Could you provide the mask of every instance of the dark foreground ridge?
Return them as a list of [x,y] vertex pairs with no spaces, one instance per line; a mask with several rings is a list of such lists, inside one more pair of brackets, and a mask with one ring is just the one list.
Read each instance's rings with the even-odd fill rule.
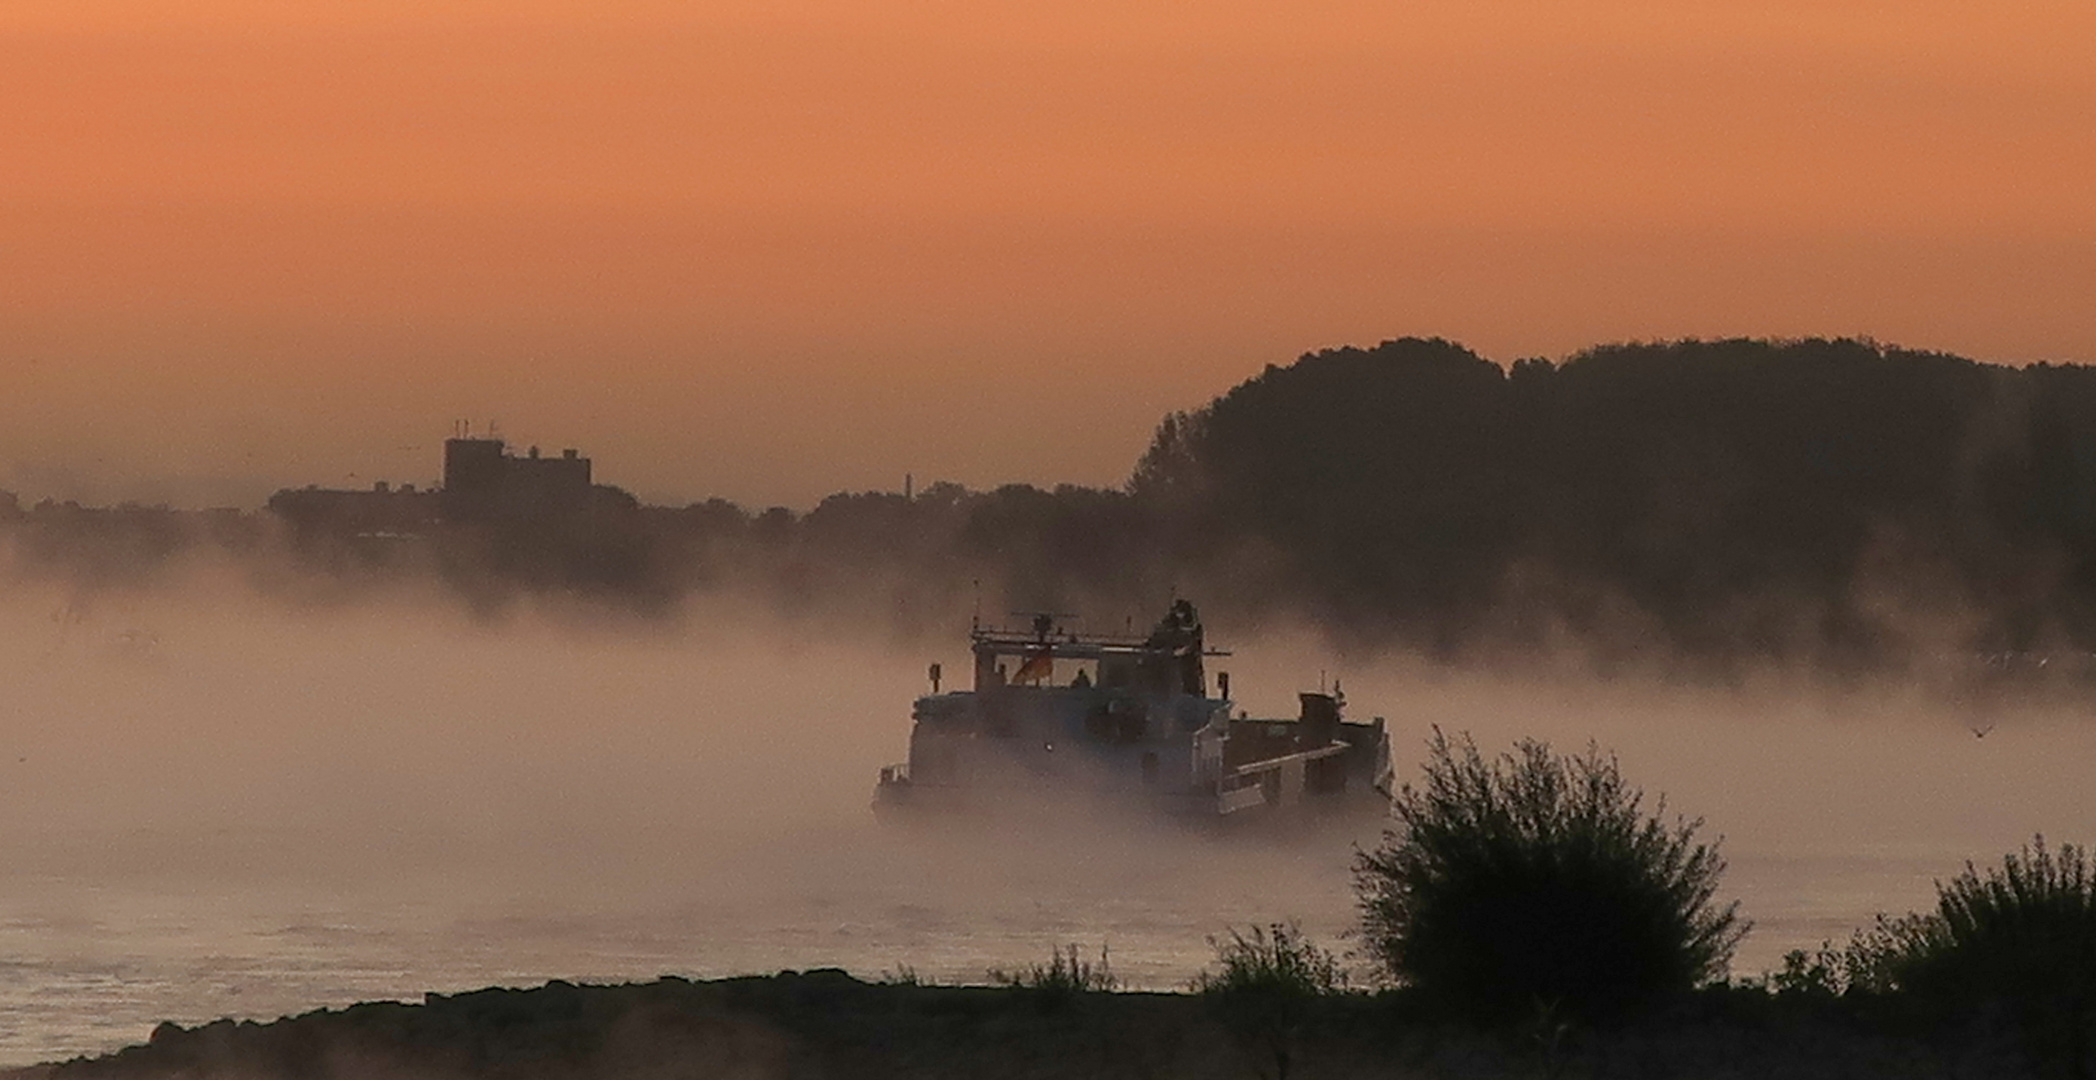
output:
[[[1219,1078],[1272,1076],[1271,1038],[1201,995],[865,983],[835,969],[699,982],[670,977],[648,984],[584,987],[557,981],[535,989],[496,989],[426,997],[422,1004],[372,1003],[262,1023],[223,1020],[192,1029],[163,1023],[147,1043],[104,1057],[16,1070],[6,1080],[144,1080],[148,1078],[416,1078],[747,1078]],[[2046,1073],[1984,1022],[1934,1023],[1888,1003],[1721,986],[1699,992],[1641,1023],[1597,1033],[1539,1017],[1504,1029],[1481,1030],[1437,1019],[1406,993],[1340,995],[1319,1001],[1286,1032],[1295,1080],[1347,1077],[1789,1077],[2040,1076]]]

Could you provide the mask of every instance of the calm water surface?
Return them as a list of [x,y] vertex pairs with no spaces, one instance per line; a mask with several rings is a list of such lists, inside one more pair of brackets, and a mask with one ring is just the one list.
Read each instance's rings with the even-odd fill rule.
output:
[[[572,851],[565,858],[492,846],[401,854],[352,877],[327,871],[302,844],[343,844],[342,838],[259,836],[174,840],[142,834],[81,841],[140,870],[121,870],[62,851],[17,851],[9,858],[0,913],[0,1062],[19,1064],[111,1050],[140,1040],[163,1018],[191,1024],[222,1016],[268,1018],[354,1002],[559,979],[609,981],[840,966],[869,978],[907,966],[932,980],[983,981],[987,969],[1043,960],[1056,942],[1107,948],[1114,971],[1136,986],[1180,986],[1211,958],[1204,937],[1257,920],[1292,918],[1335,946],[1352,918],[1343,844],[1327,841],[1298,852],[1196,839],[1147,860],[1118,838],[1096,863],[1059,844],[1046,850],[887,836],[865,829],[782,839],[783,849],[721,850],[714,839],[692,838],[703,858],[680,863],[677,844],[622,851],[609,863]],[[1726,882],[1756,923],[1736,968],[1764,970],[1786,949],[1843,937],[1875,911],[1918,906],[1961,852],[1904,848],[1790,858],[1740,847]]]
[[[982,982],[986,969],[1043,961],[1057,942],[1109,949],[1112,970],[1136,987],[1179,987],[1211,959],[1206,938],[1230,927],[1286,918],[1338,948],[1352,919],[1347,835],[1283,844],[1130,833],[1102,823],[1060,819],[1020,837],[900,834],[875,829],[865,810],[875,769],[902,756],[908,705],[928,658],[960,671],[963,659],[721,632],[630,637],[472,628],[433,616],[205,617],[195,605],[54,624],[36,609],[0,633],[0,1064],[108,1051],[144,1039],[155,1022],[256,1018],[486,986],[726,975],[837,965],[869,978],[906,965],[925,979]],[[1630,778],[1725,836],[1725,890],[1755,924],[1734,971],[1763,972],[1788,949],[1843,939],[1877,912],[1919,908],[1966,859],[1990,860],[2041,830],[2055,840],[2096,840],[2096,801],[2086,794],[2096,729],[2079,701],[1991,711],[1905,692],[1699,691],[1558,681],[1515,686],[1389,666],[1346,673],[1354,713],[1389,715],[1405,773],[1435,723],[1497,749],[1530,734],[1573,749],[1593,740],[1617,751]],[[1255,715],[1283,715],[1328,661],[1314,649],[1239,643],[1234,683]]]

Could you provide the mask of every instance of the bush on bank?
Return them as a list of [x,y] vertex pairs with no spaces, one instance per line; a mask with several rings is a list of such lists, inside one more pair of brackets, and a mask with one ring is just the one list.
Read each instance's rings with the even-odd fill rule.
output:
[[1525,739],[1509,754],[1487,760],[1467,735],[1453,741],[1436,728],[1419,782],[1402,788],[1392,807],[1395,821],[1375,850],[1357,853],[1354,871],[1364,950],[1385,979],[1476,1015],[1502,1020],[1548,1012],[1587,1021],[1614,1018],[1722,976],[1745,929],[1734,904],[1716,905],[1713,899],[1724,864],[1714,844],[1697,840],[1701,821],[1663,821],[1664,801],[1652,815],[1644,812],[1642,793],[1624,782],[1616,759],[1591,746],[1580,756],[1555,755],[1545,743]]
[[2090,1060],[2096,1047],[2096,904],[2096,876],[2085,848],[2063,843],[2055,853],[2040,835],[1984,870],[1968,862],[1962,874],[1938,885],[1935,911],[1879,919],[1871,929],[1855,934],[1841,956],[1847,990],[1908,998],[1922,1008],[1975,1021],[1999,1014],[2013,1025],[2033,1061],[2061,1075],[2081,1078],[2096,1075]]
[[2096,881],[2085,849],[2069,843],[2053,852],[2041,835],[1984,872],[1970,863],[1951,882],[1939,884],[1935,912],[1880,921],[1872,930],[1857,934],[1848,951],[1852,981],[1867,990],[1908,990],[1927,997],[2076,1001],[2088,1006],[2096,989]]

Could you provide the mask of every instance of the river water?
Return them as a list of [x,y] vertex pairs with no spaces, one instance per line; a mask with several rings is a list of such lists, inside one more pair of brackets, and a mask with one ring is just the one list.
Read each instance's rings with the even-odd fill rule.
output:
[[[256,1018],[485,986],[725,975],[836,966],[870,978],[905,970],[938,981],[984,981],[988,969],[1045,961],[1054,945],[1073,942],[1134,987],[1180,987],[1212,957],[1207,937],[1282,918],[1342,951],[1353,916],[1348,853],[1376,829],[1279,838],[1218,838],[1064,817],[1001,833],[881,830],[865,808],[876,767],[902,756],[908,703],[928,659],[962,670],[958,648],[923,655],[730,625],[665,632],[475,626],[438,612],[341,613],[292,619],[237,610],[210,617],[138,606],[81,619],[19,619],[6,637],[0,825],[0,1065],[103,1052],[143,1039],[157,1021]],[[1511,684],[1386,663],[1343,673],[1354,713],[1389,716],[1403,773],[1434,723],[1498,749],[1527,734],[1573,749],[1591,739],[1620,753],[1626,775],[1726,838],[1724,890],[1756,925],[1733,964],[1737,974],[1765,971],[1788,949],[1843,939],[1877,912],[1921,908],[1966,859],[1990,861],[2040,830],[2057,842],[2096,838],[2096,801],[2085,794],[2096,730],[2072,700],[2016,709],[1941,703],[1899,687],[1691,689],[1560,679]],[[1317,650],[1279,639],[1240,646],[1233,685],[1254,713],[1277,714],[1322,677]]]

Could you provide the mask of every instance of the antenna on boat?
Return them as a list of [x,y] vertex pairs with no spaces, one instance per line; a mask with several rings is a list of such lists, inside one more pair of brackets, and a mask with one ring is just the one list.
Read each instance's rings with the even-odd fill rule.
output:
[[971,631],[980,630],[980,615],[981,603],[980,578],[972,580],[974,592],[974,605],[971,617]]

